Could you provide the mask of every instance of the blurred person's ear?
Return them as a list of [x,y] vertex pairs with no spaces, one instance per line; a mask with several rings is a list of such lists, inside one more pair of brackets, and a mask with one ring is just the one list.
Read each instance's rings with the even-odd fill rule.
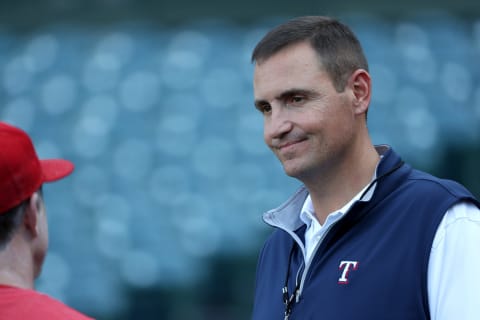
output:
[[42,198],[38,192],[34,192],[30,198],[26,201],[28,202],[24,209],[25,211],[23,221],[25,228],[30,234],[34,238],[38,236],[40,229],[39,221],[42,205]]

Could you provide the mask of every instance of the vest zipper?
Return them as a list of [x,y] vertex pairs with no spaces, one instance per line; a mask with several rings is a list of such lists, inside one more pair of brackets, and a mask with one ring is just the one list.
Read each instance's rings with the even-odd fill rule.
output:
[[[298,303],[302,294],[305,281],[307,275],[312,262],[315,256],[317,251],[324,239],[331,229],[338,221],[334,222],[336,223],[331,224],[323,234],[321,238],[317,243],[317,244],[313,252],[312,252],[310,260],[306,263],[303,261],[305,264],[305,268],[304,268],[300,282],[300,286],[298,292],[296,296],[296,303]],[[299,270],[300,272],[302,264],[299,269]]]

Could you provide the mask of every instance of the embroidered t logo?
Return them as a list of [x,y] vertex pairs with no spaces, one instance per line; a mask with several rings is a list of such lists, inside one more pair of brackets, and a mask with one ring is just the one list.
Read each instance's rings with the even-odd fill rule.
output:
[[338,283],[341,284],[348,284],[348,277],[351,270],[357,270],[358,268],[358,261],[341,261],[338,269],[342,271],[340,278],[338,279]]

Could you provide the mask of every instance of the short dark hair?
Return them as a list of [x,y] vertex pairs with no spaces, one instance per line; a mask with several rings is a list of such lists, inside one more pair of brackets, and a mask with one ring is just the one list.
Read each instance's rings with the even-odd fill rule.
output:
[[[21,203],[5,212],[0,212],[0,251],[4,248],[12,238],[14,233],[19,227],[22,222],[26,209],[30,201],[31,197],[29,198],[21,202]],[[37,191],[40,197],[43,197],[43,186],[41,186]]]
[[24,215],[25,211],[27,205],[31,198],[27,198],[29,199],[23,201],[18,205],[10,209],[5,212],[0,214],[0,250],[3,249],[13,236],[14,232],[17,230],[20,225]]
[[368,71],[368,64],[359,41],[350,28],[337,20],[329,17],[321,16],[303,16],[288,21],[276,27],[267,33],[256,46],[253,51],[251,59],[253,63],[261,63],[288,46],[300,43],[305,41],[309,43],[316,52],[319,57],[321,64],[330,77],[336,90],[341,93],[345,88],[346,83],[351,74],[358,69],[363,69]]

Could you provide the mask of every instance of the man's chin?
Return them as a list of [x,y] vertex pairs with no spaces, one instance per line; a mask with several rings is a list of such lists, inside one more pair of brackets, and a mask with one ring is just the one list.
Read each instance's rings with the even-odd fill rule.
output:
[[288,163],[283,163],[283,168],[286,175],[290,177],[294,178],[303,182],[310,179],[313,172],[308,168],[310,167],[302,166],[301,167],[300,163],[295,163],[295,164],[292,162]]
[[300,172],[299,168],[289,165],[285,165],[284,163],[283,167],[285,174],[293,178],[297,178],[299,176]]

